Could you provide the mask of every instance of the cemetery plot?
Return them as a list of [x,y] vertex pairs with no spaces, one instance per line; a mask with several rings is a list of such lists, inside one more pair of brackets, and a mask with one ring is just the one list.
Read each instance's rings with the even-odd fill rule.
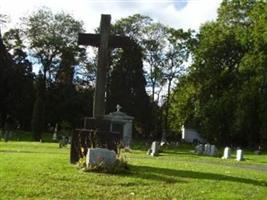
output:
[[[234,200],[243,199],[264,200],[267,194],[267,173],[266,154],[256,155],[252,152],[246,152],[246,160],[242,162],[238,162],[234,159],[226,160],[210,156],[200,156],[190,153],[192,146],[189,147],[181,145],[177,147],[168,148],[161,152],[159,157],[152,157],[146,154],[146,147],[138,145],[141,150],[137,150],[135,145],[132,146],[132,153],[125,153],[130,169],[130,173],[116,175],[112,174],[87,173],[83,172],[67,162],[69,155],[69,148],[58,148],[57,143],[21,142],[15,142],[11,141],[6,143],[2,141],[0,144],[0,199],[10,200],[17,199],[121,199],[182,199],[186,200],[193,199],[229,199]],[[90,159],[92,163],[95,158],[92,151]],[[108,159],[112,158],[111,154]]]

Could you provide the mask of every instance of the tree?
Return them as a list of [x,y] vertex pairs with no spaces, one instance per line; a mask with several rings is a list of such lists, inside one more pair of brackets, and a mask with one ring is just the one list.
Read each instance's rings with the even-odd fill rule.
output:
[[9,110],[8,109],[9,106],[8,105],[7,98],[6,98],[9,94],[11,90],[10,91],[9,83],[8,81],[11,76],[12,78],[12,68],[13,62],[11,56],[8,52],[3,42],[3,40],[1,34],[0,35],[0,86],[1,84],[0,91],[0,108],[2,127],[4,124],[4,122]]
[[163,75],[163,79],[165,79],[167,83],[167,95],[165,105],[165,128],[167,132],[169,128],[168,117],[169,119],[169,107],[170,99],[171,87],[174,80],[178,80],[181,75],[185,73],[185,63],[187,62],[189,55],[189,42],[191,42],[191,33],[189,32],[185,32],[182,30],[177,30],[170,28],[168,28],[166,32],[167,34],[166,38],[167,40],[166,45],[163,51],[163,56],[164,56],[161,62],[163,63],[162,66],[164,66],[162,70]]
[[[66,112],[73,113],[78,102],[72,102],[78,94],[75,90],[74,82],[75,74],[75,67],[79,65],[86,65],[86,56],[85,49],[81,48],[77,45],[78,33],[83,31],[82,22],[76,20],[70,15],[63,12],[54,14],[52,11],[47,8],[43,8],[24,18],[22,28],[25,34],[26,43],[31,56],[35,58],[37,62],[41,67],[43,78],[44,89],[39,91],[45,93],[41,95],[43,99],[42,101],[45,107],[45,124],[48,123],[53,124],[58,123],[58,120],[67,120],[73,122],[76,115],[70,116]],[[51,113],[55,110],[59,111],[55,114]],[[70,105],[69,109],[65,108]],[[59,97],[56,96],[60,93]],[[64,119],[65,116],[68,119]]]
[[8,51],[9,51],[13,61],[12,70],[12,75],[10,75],[8,79],[9,85],[11,89],[9,95],[5,96],[9,105],[9,112],[12,116],[14,118],[20,123],[20,127],[26,129],[30,129],[30,123],[32,115],[32,110],[34,98],[34,92],[33,85],[34,75],[32,71],[32,64],[27,57],[21,37],[21,33],[19,29],[11,29],[5,33],[3,38]]
[[146,81],[144,76],[142,58],[142,50],[137,44],[133,44],[123,50],[117,51],[116,58],[113,59],[112,69],[109,81],[108,94],[107,103],[108,111],[114,111],[117,104],[121,105],[123,110],[128,114],[134,116],[136,121],[136,129],[143,130],[143,134],[148,131],[148,127],[150,120],[150,111],[149,98],[145,90]]
[[243,47],[236,38],[234,31],[230,28],[225,27],[219,24],[211,23],[203,27],[200,33],[200,42],[198,48],[195,53],[195,61],[194,65],[195,69],[193,73],[200,88],[198,96],[199,100],[199,117],[202,123],[201,128],[208,139],[215,142],[230,143],[231,141],[229,134],[234,132],[232,124],[234,117],[234,111],[235,99],[233,94],[235,94],[239,84],[238,81],[238,75],[237,66],[241,60],[244,54],[244,49]]
[[42,133],[44,132],[45,124],[45,118],[44,120],[45,115],[44,111],[45,111],[43,94],[44,94],[43,90],[45,90],[43,80],[44,82],[43,76],[40,71],[37,77],[35,85],[36,93],[36,98],[33,109],[32,123],[32,127],[33,139],[37,141],[41,140],[42,138]]
[[76,65],[78,57],[81,60],[80,54],[84,56],[84,49],[80,49],[77,44],[77,33],[83,31],[82,23],[76,20],[70,15],[63,12],[54,14],[52,11],[47,8],[43,8],[24,19],[24,25],[23,30],[24,30],[29,44],[28,49],[29,47],[32,56],[36,58],[38,63],[41,64],[44,77],[44,83],[46,88],[47,79],[50,81],[56,73],[58,69],[61,58],[66,53],[76,59],[72,59],[72,65]]
[[[266,83],[266,43],[265,35],[266,29],[266,2],[262,1],[236,0],[237,1],[224,0],[219,9],[217,21],[206,23],[201,27],[197,45],[193,52],[193,62],[185,79],[184,84],[179,84],[173,95],[172,109],[177,109],[177,113],[186,112],[180,116],[181,123],[190,124],[198,127],[206,138],[213,142],[226,145],[233,144],[241,146],[252,146],[259,145],[263,140],[265,136],[266,104],[266,97],[265,93]],[[193,92],[186,95],[186,88],[193,88]]]
[[[151,101],[152,103],[155,99],[156,88],[160,88],[163,83],[162,62],[163,57],[162,50],[165,44],[165,38],[166,30],[165,26],[159,23],[155,23],[151,18],[137,14],[136,15],[130,16],[126,18],[122,18],[115,23],[113,30],[115,34],[124,35],[129,37],[137,43],[143,49],[144,55],[143,59],[144,65],[144,69],[146,76],[147,83],[147,87],[151,87]],[[160,94],[158,93],[158,99]]]
[[113,26],[112,31],[115,33],[113,34],[128,36],[143,48],[144,48],[144,44],[143,42],[145,38],[144,37],[145,34],[147,34],[147,30],[148,28],[152,23],[152,19],[146,16],[143,16],[139,14],[135,14],[135,15],[127,17],[128,18],[123,18],[117,21],[116,22]]
[[[113,32],[117,34],[127,36],[131,38],[139,46],[128,47],[130,48],[123,52],[120,50],[113,51],[113,66],[111,69],[110,75],[111,82],[110,87],[114,87],[110,91],[112,90],[114,94],[118,94],[120,90],[121,90],[121,96],[117,98],[119,103],[123,99],[128,100],[122,95],[123,90],[129,97],[129,102],[133,101],[132,104],[136,106],[136,109],[128,104],[126,112],[128,108],[130,115],[132,112],[134,117],[135,116],[140,132],[144,132],[148,133],[152,131],[154,134],[156,131],[156,127],[160,124],[158,120],[159,120],[161,115],[159,113],[158,105],[154,104],[154,98],[149,102],[148,96],[145,91],[147,87],[146,83],[149,82],[144,78],[148,78],[148,76],[144,76],[148,68],[143,66],[144,61],[147,59],[148,53],[147,46],[149,42],[151,49],[154,40],[149,39],[150,36],[148,32],[149,28],[153,24],[151,18],[139,15],[135,15],[117,21],[113,27]],[[115,92],[115,88],[116,82],[111,80],[114,78],[117,82],[122,84],[117,84],[118,88],[121,88],[125,84],[118,80],[120,73],[120,77],[129,77],[124,81],[129,83],[128,93],[122,89]],[[127,67],[126,61],[129,63]],[[152,26],[157,27],[156,24]],[[118,61],[120,58],[122,61]],[[134,76],[134,79],[130,78]],[[156,30],[156,28],[152,30]],[[112,69],[114,72],[113,74]]]

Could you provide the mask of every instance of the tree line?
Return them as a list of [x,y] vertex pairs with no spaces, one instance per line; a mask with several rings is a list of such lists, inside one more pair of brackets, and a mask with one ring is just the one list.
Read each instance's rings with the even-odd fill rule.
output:
[[[3,84],[1,84],[1,123],[3,128],[7,116],[10,115],[19,122],[21,129],[33,130],[33,138],[37,140],[41,139],[42,133],[57,123],[68,122],[73,128],[77,126],[79,120],[85,116],[92,116],[92,106],[96,65],[96,57],[89,57],[85,48],[77,46],[77,36],[79,32],[84,32],[83,23],[74,19],[71,15],[63,12],[53,13],[49,8],[43,8],[22,19],[20,26],[9,30],[1,38],[1,63],[0,67],[2,71],[0,79]],[[159,135],[162,128],[162,112],[156,101],[161,97],[157,88],[162,87],[165,82],[172,82],[179,72],[175,66],[182,63],[182,54],[175,46],[174,37],[180,38],[183,42],[189,37],[181,30],[175,30],[154,22],[151,18],[137,14],[132,16],[118,20],[112,27],[112,34],[129,36],[136,43],[123,50],[119,49],[112,52],[108,71],[107,98],[107,112],[113,112],[117,104],[121,105],[124,112],[135,117],[135,132],[145,137],[151,131],[155,135]],[[167,69],[162,71],[164,64],[171,69],[171,75]],[[39,73],[35,74],[32,69],[38,65]],[[151,87],[151,96],[146,91],[147,87]],[[172,63],[166,61],[173,56]],[[166,45],[173,45],[173,48],[166,48]],[[187,48],[181,43],[180,49]],[[174,58],[176,53],[180,58]]]
[[[266,130],[267,109],[266,94],[266,65],[267,5],[266,1],[246,0],[223,0],[219,9],[217,19],[202,25],[199,31],[175,29],[156,22],[148,17],[137,14],[117,21],[112,26],[112,34],[129,36],[136,43],[125,50],[117,49],[112,51],[108,75],[106,100],[107,112],[113,112],[117,104],[121,105],[124,112],[135,117],[135,135],[161,137],[164,129],[169,137],[179,135],[182,125],[197,129],[203,137],[216,144],[254,146],[266,142]],[[43,8],[24,18],[19,28],[12,29],[5,33],[1,39],[0,70],[1,94],[0,107],[2,123],[8,113],[14,116],[21,124],[24,129],[34,129],[34,138],[38,140],[48,124],[54,125],[61,122],[68,122],[74,128],[80,118],[92,115],[92,105],[96,65],[96,58],[88,56],[86,49],[77,45],[77,32],[84,32],[83,23],[76,20],[70,15],[63,12],[53,13],[48,8]],[[35,75],[32,71],[32,66],[40,66],[40,73]]]
[[267,5],[266,1],[243,0],[224,0],[218,10],[218,18],[214,21],[205,23],[201,28],[197,37],[197,42],[192,51],[192,63],[186,74],[181,77],[177,86],[172,93],[171,113],[170,118],[172,129],[179,129],[183,123],[187,126],[197,128],[205,138],[214,143],[225,145],[233,145],[246,146],[254,148],[260,145],[266,144],[267,134],[266,124],[267,116],[267,84],[266,80],[267,70],[267,9]]

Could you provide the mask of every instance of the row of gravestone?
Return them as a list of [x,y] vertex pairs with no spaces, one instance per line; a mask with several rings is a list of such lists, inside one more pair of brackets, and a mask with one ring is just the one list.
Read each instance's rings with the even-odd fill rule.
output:
[[[86,157],[86,166],[89,167],[90,165],[101,164],[111,165],[115,163],[116,161],[116,153],[113,151],[107,149],[101,148],[89,148]],[[154,141],[152,144],[150,149],[148,150],[148,154],[152,156],[156,156],[159,155],[160,147],[160,142],[158,142]]]
[[[86,156],[86,165],[88,166],[92,164],[97,164],[103,162],[107,164],[113,164],[116,160],[116,153],[113,151],[107,150],[109,149],[96,148],[90,149],[89,147],[89,149]],[[199,153],[212,156],[216,155],[218,152],[217,147],[216,149],[215,145],[206,144],[204,145],[197,145],[195,150]],[[160,147],[160,142],[154,141],[151,146],[147,153],[148,155],[155,156],[159,155]],[[231,158],[231,150],[228,146],[224,149],[224,153],[222,159],[227,159]],[[240,161],[244,159],[243,151],[240,149],[238,149],[236,155],[236,161]]]
[[[241,161],[244,160],[244,154],[242,149],[237,149],[236,154],[236,159],[237,161]],[[229,147],[225,147],[224,152],[222,159],[230,159],[231,157],[231,149]]]
[[[218,151],[215,145],[205,144],[206,145],[200,144],[195,147],[195,153],[199,154],[198,155],[202,154],[206,155],[213,156],[217,155]],[[227,146],[224,150],[224,153],[222,159],[229,159],[231,156],[231,149],[228,147]],[[236,153],[236,160],[239,161],[243,160],[244,159],[244,155],[242,150],[240,149],[238,149]]]
[[195,153],[199,154],[198,155],[202,154],[206,155],[213,156],[217,155],[218,151],[215,145],[205,144],[206,145],[200,144],[196,146],[195,149]]
[[[200,144],[195,147],[195,153],[200,154],[198,155],[202,154],[210,156],[215,156],[218,154],[218,150],[215,145],[205,144],[206,145]],[[159,154],[161,143],[156,141],[153,141],[150,149],[148,149],[147,154],[152,156],[156,156],[159,155]],[[231,156],[231,150],[228,146],[224,149],[224,153],[222,159],[229,159]],[[237,161],[241,161],[244,160],[244,155],[242,150],[240,149],[238,149],[236,153],[236,159]]]

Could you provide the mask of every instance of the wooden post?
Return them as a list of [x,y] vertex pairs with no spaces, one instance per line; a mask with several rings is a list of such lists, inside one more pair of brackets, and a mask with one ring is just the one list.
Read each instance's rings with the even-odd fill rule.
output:
[[94,99],[94,104],[93,117],[100,117],[105,115],[105,101],[106,81],[106,72],[109,65],[109,53],[108,44],[109,40],[110,28],[111,16],[109,15],[101,15],[100,34],[100,42],[98,54],[98,65],[97,69],[96,86],[95,94]]
[[123,48],[132,45],[133,41],[129,37],[123,36],[114,36],[110,35],[111,19],[111,15],[101,15],[100,30],[100,34],[80,33],[78,39],[78,44],[84,45],[88,45],[98,47],[98,60],[97,67],[96,88],[94,98],[93,117],[100,117],[105,115],[105,101],[106,81],[107,77],[106,73],[108,69],[109,65],[110,49],[113,48]]

